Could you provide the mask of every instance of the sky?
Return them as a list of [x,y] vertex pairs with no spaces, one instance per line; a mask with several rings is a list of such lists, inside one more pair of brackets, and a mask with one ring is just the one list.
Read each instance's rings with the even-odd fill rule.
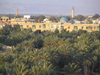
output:
[[19,15],[20,14],[37,14],[44,15],[42,14],[53,15],[64,15],[68,16],[66,15],[71,15],[72,6],[74,6],[74,9],[75,15],[90,15],[99,14],[100,16],[100,0],[0,0],[0,14],[16,14],[16,8],[18,8]]

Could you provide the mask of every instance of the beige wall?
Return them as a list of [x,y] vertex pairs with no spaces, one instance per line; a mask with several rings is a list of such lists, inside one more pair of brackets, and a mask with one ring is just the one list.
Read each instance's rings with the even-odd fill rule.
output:
[[[65,29],[68,31],[73,31],[74,30],[74,26],[77,26],[79,31],[81,28],[82,30],[87,30],[88,32],[97,31],[97,26],[98,28],[99,24],[73,24],[69,23],[71,24],[69,24],[65,23],[60,26],[64,26],[64,30]],[[92,27],[92,30],[89,30],[85,28],[88,27]],[[71,28],[68,28],[69,27]],[[82,28],[83,26],[83,29]],[[94,29],[94,27],[95,27],[95,28]]]
[[[74,30],[74,26],[77,26],[78,29],[75,31],[78,31],[80,29],[85,30],[89,31],[87,32],[97,31],[97,26],[98,28],[99,24],[77,24],[65,23],[67,22],[63,23],[60,22],[56,23],[38,23],[29,22],[25,23],[24,21],[17,21],[19,22],[15,21],[11,21],[11,24],[13,28],[14,26],[15,25],[20,24],[18,25],[23,25],[23,29],[26,28],[27,29],[28,28],[32,28],[33,25],[37,26],[36,27],[36,29],[32,29],[32,31],[41,30],[42,31],[46,30],[44,31],[48,30],[49,32],[51,29],[51,27],[49,26],[54,25],[59,25],[64,27],[65,30],[66,28],[66,31],[73,31]],[[88,27],[91,26],[92,28],[92,30],[89,30],[85,28]],[[46,28],[43,28],[43,25],[45,24],[46,26]],[[94,28],[95,26],[95,30]],[[61,27],[60,26],[60,28],[61,28]],[[83,29],[82,28],[83,26]]]
[[7,17],[3,16],[3,18],[2,16],[0,20],[7,21],[9,20],[9,17]]
[[[53,24],[51,25],[58,24],[60,23],[20,23],[19,21],[18,25],[19,24],[24,26],[22,27],[27,29],[28,28],[32,28],[32,25],[35,25],[36,27],[36,29],[32,29],[32,31],[41,30],[41,31],[45,31],[50,30],[50,25]],[[46,25],[46,28],[43,28],[43,25]],[[28,24],[29,27],[27,27]],[[16,24],[17,24],[18,23],[16,23]]]
[[[97,31],[97,26],[98,28],[99,24],[77,24],[65,23],[61,24],[60,22],[58,23],[20,23],[18,24],[23,25],[23,28],[27,28],[27,25],[29,25],[28,29],[29,28],[32,28],[32,25],[36,25],[36,29],[32,29],[33,31],[40,30],[42,31],[47,30],[51,30],[50,27],[50,25],[56,25],[54,24],[59,25],[60,25],[64,27],[64,29],[66,29],[68,31],[73,31],[74,30],[74,26],[77,26],[78,30],[75,31],[78,31],[80,29],[85,30],[87,30],[89,32],[93,31]],[[92,30],[89,30],[85,28],[88,27],[91,26],[92,28]],[[47,25],[46,26],[46,28],[43,28],[43,24]],[[94,28],[95,26],[95,30]],[[41,27],[40,28],[40,26],[41,26]],[[83,29],[82,28],[83,26]]]

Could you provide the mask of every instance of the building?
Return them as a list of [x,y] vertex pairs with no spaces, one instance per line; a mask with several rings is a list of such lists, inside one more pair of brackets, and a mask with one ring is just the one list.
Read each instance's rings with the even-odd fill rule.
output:
[[72,18],[74,18],[74,7],[72,7]]
[[28,19],[32,17],[29,15],[24,15],[24,18]]
[[8,21],[9,19],[10,18],[6,16],[2,16],[0,19],[2,21]]
[[33,28],[32,29],[32,31],[40,30],[43,31],[55,31],[56,28],[57,30],[58,28],[59,32],[64,29],[66,29],[66,31],[71,31],[69,32],[73,31],[77,31],[81,29],[82,30],[87,30],[89,32],[96,31],[100,31],[100,24],[77,24],[73,23],[75,24],[70,23],[68,19],[66,17],[62,17],[58,23],[50,22],[52,23],[32,23],[34,22],[30,23],[32,22],[27,22],[27,23],[23,21],[24,22],[19,21],[15,22],[17,21],[13,21],[10,23],[14,25],[19,24],[21,29]]
[[[36,23],[29,21],[28,20],[24,18],[17,18],[13,20],[3,21],[4,20],[0,21],[0,29],[8,27],[16,27],[14,26],[19,25],[22,30],[25,29],[32,28],[32,31],[40,30],[43,31],[55,31],[56,29],[60,30],[58,31],[61,32],[61,30],[66,29],[66,31],[71,31],[69,32],[73,31],[77,31],[81,29],[82,30],[87,30],[89,32],[96,31],[100,31],[100,24],[90,24],[82,23],[81,21],[77,21],[77,23],[72,23],[67,19],[69,18],[63,17],[62,17],[59,22],[55,23],[57,22],[48,22],[40,23]],[[48,19],[44,19],[44,21],[48,21]],[[3,19],[2,16],[1,18]],[[27,20],[27,22],[25,21]]]
[[16,10],[16,16],[18,16],[18,7]]
[[46,23],[50,23],[51,21],[50,22],[48,18],[46,18],[42,21],[45,23],[46,21]]

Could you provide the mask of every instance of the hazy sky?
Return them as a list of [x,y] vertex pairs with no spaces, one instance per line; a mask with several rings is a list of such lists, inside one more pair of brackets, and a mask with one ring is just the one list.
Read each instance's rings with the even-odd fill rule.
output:
[[71,15],[71,11],[73,5],[75,10],[75,15],[81,14],[84,15],[94,15],[95,13],[100,14],[100,0],[0,0],[0,13],[16,14],[16,8],[20,9],[19,10],[19,14],[44,14],[59,15]]

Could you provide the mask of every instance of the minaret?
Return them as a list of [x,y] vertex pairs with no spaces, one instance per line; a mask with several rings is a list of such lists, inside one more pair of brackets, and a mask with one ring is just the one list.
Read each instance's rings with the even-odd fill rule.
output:
[[74,7],[72,7],[72,18],[74,18]]
[[16,10],[16,16],[18,16],[18,7]]

